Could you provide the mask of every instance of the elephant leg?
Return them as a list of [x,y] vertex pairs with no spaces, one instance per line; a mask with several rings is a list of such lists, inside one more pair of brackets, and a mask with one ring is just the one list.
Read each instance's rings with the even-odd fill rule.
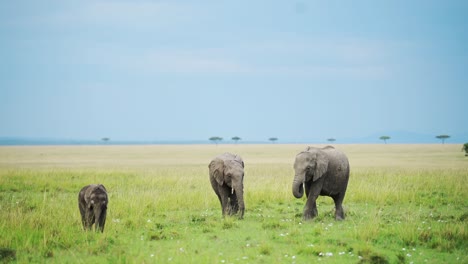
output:
[[319,179],[319,180],[315,182],[309,181],[304,183],[306,191],[307,199],[307,201],[304,210],[304,219],[307,220],[315,218],[318,214],[317,206],[316,204],[316,200],[318,197],[321,191],[323,184],[323,179]]
[[304,216],[304,220],[309,220],[315,218],[318,214],[316,203],[316,199],[318,198],[318,195],[310,195],[307,199],[306,205],[305,205],[303,214]]
[[335,219],[338,220],[344,220],[345,218],[344,211],[342,205],[342,204],[344,197],[344,193],[340,193],[340,194],[332,196],[333,199],[335,204]]
[[81,218],[83,229],[85,230],[87,229],[86,218],[86,211],[80,203],[79,207]]
[[217,191],[216,194],[220,203],[220,204],[223,209],[223,205],[221,197],[219,193]]
[[85,218],[86,224],[86,228],[84,229],[88,230],[92,230],[92,226],[95,220],[94,216],[94,212],[91,210],[87,210],[86,213],[86,220]]
[[100,231],[101,232],[105,231],[104,230],[106,219],[106,210],[103,210],[103,212],[101,212],[100,219],[96,219],[96,229]]

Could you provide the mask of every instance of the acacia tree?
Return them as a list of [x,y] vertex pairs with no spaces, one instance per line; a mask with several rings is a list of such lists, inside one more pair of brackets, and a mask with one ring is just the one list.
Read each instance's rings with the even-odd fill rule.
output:
[[337,140],[334,138],[328,138],[327,141],[331,143],[332,143]]
[[445,143],[445,139],[447,139],[451,137],[448,135],[443,135],[445,134],[441,135],[436,136],[436,138],[440,139],[442,142],[443,145]]
[[462,151],[465,151],[465,156],[468,156],[468,143],[465,143],[462,148]]
[[387,144],[387,140],[388,140],[392,137],[386,136],[381,136],[379,139],[383,140],[385,144]]
[[209,140],[212,141],[213,141],[217,146],[219,142],[222,141],[223,138],[222,137],[214,136],[212,137],[210,137]]
[[106,142],[110,140],[110,138],[106,137],[105,137],[101,139],[102,141]]
[[241,138],[237,136],[231,138],[233,139],[231,140],[235,141],[236,145],[237,143],[237,141],[241,140]]
[[272,137],[268,139],[273,143],[274,143],[279,139],[275,137]]

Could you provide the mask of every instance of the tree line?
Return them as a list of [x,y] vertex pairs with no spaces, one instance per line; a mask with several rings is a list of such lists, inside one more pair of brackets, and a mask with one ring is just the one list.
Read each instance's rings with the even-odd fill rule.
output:
[[[209,138],[209,140],[213,142],[217,145],[223,140],[223,138],[218,136],[214,136]],[[230,139],[235,142],[237,144],[242,138],[235,136]],[[269,137],[271,138],[267,139],[273,143],[274,143],[279,139],[276,137]]]
[[[222,137],[214,136],[212,137],[210,137],[209,140],[213,142],[217,145],[224,139]],[[451,137],[450,136],[450,135],[443,134],[441,135],[437,135],[436,138],[441,140],[442,144],[445,144],[445,140]],[[386,144],[388,143],[386,142],[392,138],[389,136],[383,135],[385,136],[380,136],[379,139],[384,141],[385,145]],[[230,139],[233,141],[237,144],[241,139],[240,137],[236,136],[235,136]],[[279,140],[278,139],[277,137],[270,137],[268,140],[274,143]],[[334,138],[328,138],[327,141],[331,143],[335,142],[337,140]]]

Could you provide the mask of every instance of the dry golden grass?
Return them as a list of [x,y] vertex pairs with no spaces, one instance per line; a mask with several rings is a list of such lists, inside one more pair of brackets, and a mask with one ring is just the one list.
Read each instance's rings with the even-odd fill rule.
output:
[[[201,165],[208,164],[212,157],[223,152],[231,152],[241,155],[245,162],[246,166],[271,164],[292,166],[296,154],[305,148],[306,144],[291,144],[239,145],[223,144],[218,146],[212,145],[119,145],[97,146],[4,146],[0,147],[0,168],[35,168],[96,169],[113,169],[146,170],[160,166],[170,166]],[[348,155],[352,169],[369,168],[404,168],[425,169],[453,167],[458,168],[468,168],[466,159],[461,151],[461,145],[455,144],[371,144],[367,145],[359,144],[338,144],[334,146]]]

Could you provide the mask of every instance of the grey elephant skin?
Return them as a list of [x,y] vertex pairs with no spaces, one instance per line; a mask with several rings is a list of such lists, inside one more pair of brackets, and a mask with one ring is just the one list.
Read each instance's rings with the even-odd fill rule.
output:
[[83,226],[84,230],[92,230],[93,223],[95,226],[95,231],[98,232],[99,231],[103,233],[106,219],[107,208],[108,202],[108,197],[106,188],[101,184],[92,184],[84,187],[80,190],[78,197],[78,202]]
[[225,153],[215,157],[209,164],[209,171],[210,181],[214,191],[216,194],[221,204],[223,217],[226,215],[234,215],[238,214],[239,218],[243,218],[245,209],[243,193],[244,163],[241,157],[237,155],[229,153]]
[[345,217],[342,204],[346,191],[348,183],[350,171],[348,159],[344,153],[330,146],[322,148],[308,147],[303,151],[296,155],[294,166],[295,174],[294,180],[292,186],[293,195],[297,198],[302,198],[305,189],[307,200],[303,214],[305,220],[312,219],[318,215],[316,200],[319,195],[333,198],[335,205],[335,220],[343,220]]

